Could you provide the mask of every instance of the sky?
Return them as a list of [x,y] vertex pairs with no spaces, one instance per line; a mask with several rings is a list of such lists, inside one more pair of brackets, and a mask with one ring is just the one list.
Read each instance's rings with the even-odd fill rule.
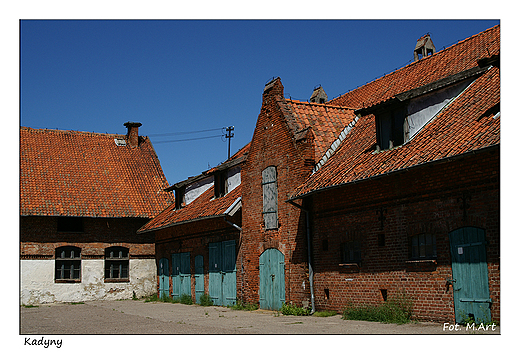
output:
[[413,62],[413,50],[418,38],[429,32],[437,51],[500,23],[500,20],[21,20],[20,25],[20,125],[35,128],[117,133],[126,134],[125,121],[142,122],[138,134],[150,137],[168,182],[172,184],[187,179],[227,160],[228,144],[221,128],[234,126],[231,155],[251,141],[262,101],[263,87],[274,77],[281,77],[286,97],[306,101],[316,86],[321,85],[331,99]]

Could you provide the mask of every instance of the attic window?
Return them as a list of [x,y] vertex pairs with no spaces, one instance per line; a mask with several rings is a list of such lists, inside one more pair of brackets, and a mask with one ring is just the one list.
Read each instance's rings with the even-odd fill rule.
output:
[[405,125],[405,120],[407,111],[406,106],[401,106],[390,110],[386,110],[376,114],[377,140],[378,149],[381,150],[391,149],[397,146],[402,145],[405,141],[405,133],[408,134],[408,130]]
[[126,140],[124,139],[115,138],[114,140],[116,145],[119,146],[126,146]]
[[228,191],[228,180],[227,169],[226,171],[222,171],[215,174],[214,177],[214,188],[215,198],[218,198],[226,195]]
[[77,233],[84,232],[83,219],[80,217],[58,217],[57,220],[57,231],[60,232],[73,232]]
[[175,190],[175,208],[178,210],[182,208],[185,204],[185,187],[181,187],[176,189]]

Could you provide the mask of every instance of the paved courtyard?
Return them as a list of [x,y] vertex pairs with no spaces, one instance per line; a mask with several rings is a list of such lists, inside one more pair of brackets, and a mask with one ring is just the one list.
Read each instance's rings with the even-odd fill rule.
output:
[[459,334],[472,333],[497,334],[501,332],[499,327],[477,330],[470,329],[460,326],[456,328],[446,326],[442,323],[412,323],[403,325],[358,321],[342,320],[340,315],[329,317],[299,316],[285,316],[276,312],[260,310],[252,311],[239,311],[224,307],[175,304],[159,302],[151,302],[147,303],[142,300],[125,300],[121,301],[97,301],[80,304],[47,304],[36,307],[21,307],[20,324],[20,335],[115,334],[359,334]]

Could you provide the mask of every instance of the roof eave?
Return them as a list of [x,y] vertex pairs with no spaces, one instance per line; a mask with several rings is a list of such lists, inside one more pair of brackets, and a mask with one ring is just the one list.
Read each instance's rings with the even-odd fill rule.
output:
[[408,167],[394,170],[384,173],[370,176],[370,177],[355,180],[338,184],[332,185],[327,186],[310,191],[301,195],[296,195],[285,201],[291,203],[296,200],[305,198],[321,192],[331,190],[342,187],[376,179],[400,173],[409,171],[413,169],[425,166],[430,166],[434,164],[439,164],[445,162],[453,161],[458,159],[463,158],[469,155],[481,153],[493,150],[494,149],[499,149],[500,143],[496,144],[452,156],[446,157],[439,159],[418,164]]

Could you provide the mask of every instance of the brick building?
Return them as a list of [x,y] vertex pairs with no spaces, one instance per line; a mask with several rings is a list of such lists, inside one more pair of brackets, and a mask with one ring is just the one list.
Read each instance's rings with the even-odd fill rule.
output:
[[109,299],[120,299],[148,295],[155,291],[155,277],[156,271],[154,241],[153,236],[137,235],[136,231],[158,213],[173,202],[172,195],[163,191],[168,185],[149,138],[137,135],[140,123],[126,123],[129,132],[125,135],[93,133],[42,129],[20,128],[20,295],[22,304]]
[[352,107],[356,116],[355,124],[339,145],[333,156],[323,163],[319,163],[312,174],[290,197],[290,202],[305,209],[309,213],[312,238],[312,266],[314,270],[314,293],[317,308],[339,310],[347,305],[376,304],[401,296],[413,300],[415,318],[459,322],[472,318],[481,321],[500,320],[499,148],[500,136],[500,27],[496,26],[444,50],[426,56],[401,69],[330,101],[326,104]]
[[174,193],[176,202],[162,212],[156,217],[138,230],[139,235],[155,237],[155,249],[158,267],[157,280],[157,291],[160,296],[169,296],[177,300],[183,295],[189,295],[198,303],[202,294],[209,294],[215,305],[231,305],[236,303],[237,297],[242,297],[242,292],[239,286],[237,294],[237,261],[236,252],[241,242],[242,207],[241,196],[242,189],[241,174],[242,167],[247,158],[249,149],[248,144],[222,164],[199,175],[177,183],[165,190]]
[[[220,306],[237,300],[259,304],[261,308],[277,310],[285,303],[339,311],[348,305],[376,304],[402,296],[413,301],[415,318],[459,322],[472,317],[479,321],[500,320],[499,148],[500,138],[500,27],[496,26],[437,52],[430,36],[420,37],[413,51],[415,62],[329,101],[323,87],[315,88],[308,103],[285,98],[280,78],[273,79],[264,88],[260,112],[246,158],[244,150],[218,168],[173,185],[177,202],[138,231],[139,235],[154,232],[159,266],[158,293],[173,295],[210,293]],[[240,165],[240,184],[223,192],[221,172]],[[212,284],[224,280],[228,272],[236,283],[235,292],[229,283],[228,302]],[[227,265],[214,259],[227,259]]]

